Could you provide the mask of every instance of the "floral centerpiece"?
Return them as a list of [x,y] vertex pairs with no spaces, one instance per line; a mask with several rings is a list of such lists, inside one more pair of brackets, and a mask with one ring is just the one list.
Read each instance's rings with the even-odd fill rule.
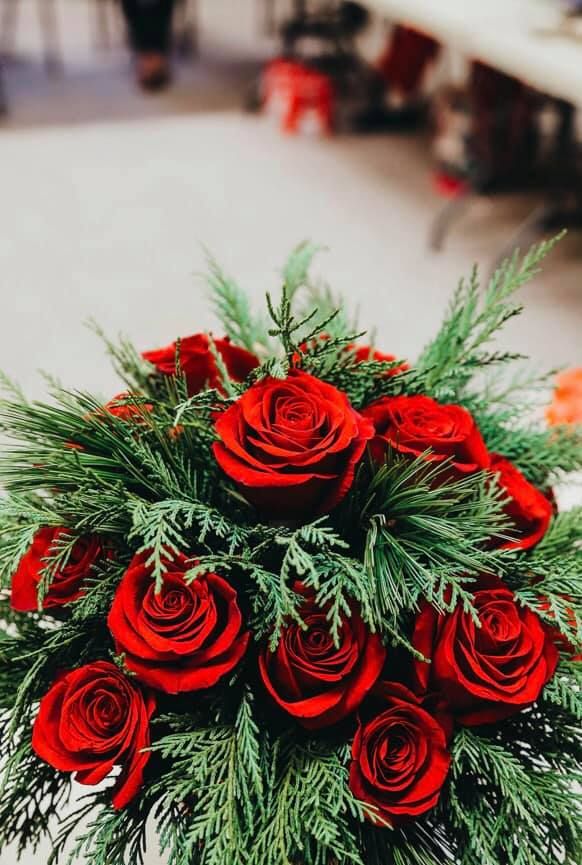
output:
[[514,294],[535,271],[550,242],[505,263],[482,291],[475,273],[457,289],[440,331],[417,359],[395,357],[371,345],[349,322],[328,288],[309,278],[312,244],[298,246],[285,265],[280,298],[267,297],[268,320],[251,312],[245,294],[211,261],[210,287],[224,336],[199,333],[140,354],[127,341],[105,342],[126,389],[109,401],[51,384],[52,400],[32,403],[9,381],[0,408],[0,480],[7,494],[0,501],[0,762],[0,845],[34,846],[51,829],[53,862],[117,865],[143,862],[147,826],[171,865],[515,865],[579,863],[581,827],[575,780],[580,769],[581,735],[582,510],[558,513],[553,484],[582,465],[582,431],[572,426],[543,427],[532,406],[547,378],[522,373],[516,354],[490,347],[493,335],[520,310]]

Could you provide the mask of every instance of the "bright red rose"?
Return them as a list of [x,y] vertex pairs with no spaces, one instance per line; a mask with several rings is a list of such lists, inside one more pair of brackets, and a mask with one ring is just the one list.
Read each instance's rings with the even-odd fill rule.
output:
[[375,686],[370,702],[374,707],[374,713],[363,711],[353,743],[350,773],[350,788],[357,798],[377,809],[379,823],[398,824],[407,819],[424,813],[436,805],[450,766],[450,759],[445,732],[437,720],[421,707],[418,698],[401,684],[382,681]]
[[[12,579],[11,604],[13,609],[22,612],[34,611],[38,609],[37,593],[48,558],[57,554],[59,541],[70,537],[70,531],[65,528],[46,527],[38,530],[28,551],[23,557]],[[74,544],[66,564],[55,573],[43,603],[45,609],[66,604],[76,600],[82,593],[82,581],[91,574],[92,568],[101,553],[101,544],[94,535],[82,535]]]
[[168,561],[161,591],[156,595],[151,566],[146,565],[147,553],[134,556],[119,585],[108,618],[108,624],[115,641],[117,652],[124,654],[126,666],[145,684],[170,694],[209,688],[234,669],[245,653],[250,635],[242,629],[242,618],[235,591],[223,578],[211,573],[199,576],[190,583],[184,577],[194,562],[182,555]]
[[305,600],[300,613],[305,629],[295,622],[289,623],[283,630],[276,650],[272,653],[267,647],[259,657],[259,667],[262,680],[271,697],[287,713],[293,716],[306,728],[313,729],[325,727],[340,721],[356,710],[381,673],[386,653],[379,636],[369,632],[356,608],[352,607],[350,616],[344,616],[337,646],[330,633],[326,610],[316,606],[313,593],[305,592]]
[[540,541],[548,529],[553,513],[553,505],[549,499],[526,479],[512,462],[498,454],[491,454],[491,471],[496,474],[499,485],[510,498],[504,508],[504,512],[511,521],[511,533],[516,538],[501,544],[502,549],[529,549]]
[[[186,378],[189,396],[197,394],[207,386],[222,390],[221,380],[214,356],[209,346],[209,340],[206,334],[201,333],[180,339],[180,366]],[[252,370],[260,364],[258,358],[250,352],[234,345],[226,338],[214,339],[214,344],[224,363],[229,375],[234,381],[242,382]],[[177,346],[175,342],[163,348],[143,352],[143,358],[153,364],[161,374],[174,375],[176,370],[176,354]]]
[[463,406],[442,404],[426,396],[414,395],[412,396],[383,397],[368,406],[362,413],[374,423],[376,434],[372,444],[373,455],[379,461],[384,458],[386,447],[390,446],[399,452],[415,457],[422,455],[429,447],[432,451],[426,458],[431,461],[442,462],[449,459],[456,472],[462,475],[489,468],[490,459],[486,446],[471,414]]
[[304,372],[294,369],[285,380],[267,378],[253,385],[216,420],[216,431],[220,439],[213,447],[216,459],[223,471],[238,484],[247,498],[274,518],[303,518],[328,512],[340,502],[352,485],[355,469],[373,432],[372,424],[353,409],[346,396],[335,388]]
[[[348,347],[354,354],[358,362],[372,361],[387,362],[393,362],[398,359],[395,355],[379,351],[369,346],[365,346],[353,344]],[[392,376],[410,369],[409,363],[404,362],[390,369],[387,373],[388,376]]]
[[512,715],[535,702],[544,686],[554,674],[558,660],[558,652],[549,632],[534,612],[518,605],[512,591],[497,578],[483,577],[474,595],[474,602],[481,624],[478,628],[470,614],[458,606],[454,612],[442,615],[426,602],[417,616],[411,643],[432,663],[415,660],[414,674],[419,692],[436,694],[461,724],[469,726],[496,722]]
[[150,756],[146,750],[150,745],[149,722],[155,708],[155,699],[149,694],[144,692],[114,664],[106,661],[98,661],[67,673],[58,678],[41,701],[38,715],[33,728],[32,747],[38,756],[59,771],[76,772],[76,781],[86,785],[96,785],[105,779],[115,766],[122,766],[122,771],[115,783],[112,801],[115,808],[123,808],[137,793],[142,785],[144,768]]

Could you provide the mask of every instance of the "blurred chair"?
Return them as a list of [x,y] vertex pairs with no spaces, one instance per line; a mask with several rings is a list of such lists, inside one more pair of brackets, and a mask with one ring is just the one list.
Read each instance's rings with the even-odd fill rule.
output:
[[[56,72],[62,67],[62,58],[59,38],[58,19],[55,0],[37,0],[37,9],[42,37],[45,68],[50,75]],[[14,53],[14,43],[20,5],[20,0],[0,0],[0,58]]]

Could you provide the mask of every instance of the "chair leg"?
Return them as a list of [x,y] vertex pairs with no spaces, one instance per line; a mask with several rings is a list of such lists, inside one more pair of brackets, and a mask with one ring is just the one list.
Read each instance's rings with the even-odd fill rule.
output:
[[0,120],[8,113],[8,105],[6,95],[5,83],[4,68],[3,60],[0,55]]
[[448,201],[439,212],[433,222],[430,230],[429,239],[430,248],[435,251],[441,251],[446,237],[453,224],[460,218],[467,208],[470,203],[472,195],[471,191],[467,191],[456,197]]
[[94,0],[92,5],[94,10],[94,37],[95,47],[99,50],[108,50],[111,44],[108,14],[108,6],[109,0]]
[[0,20],[0,54],[7,56],[13,53],[14,49],[14,44],[19,8],[19,0],[3,0],[2,5],[2,12]]
[[198,29],[198,5],[197,0],[180,0],[178,5],[179,15],[179,20],[177,26],[177,30],[176,45],[179,55],[183,57],[195,57],[198,53],[199,46]]
[[41,29],[43,33],[44,45],[44,58],[46,70],[50,75],[61,70],[63,63],[60,48],[56,5],[55,0],[38,0],[37,6],[40,24]]

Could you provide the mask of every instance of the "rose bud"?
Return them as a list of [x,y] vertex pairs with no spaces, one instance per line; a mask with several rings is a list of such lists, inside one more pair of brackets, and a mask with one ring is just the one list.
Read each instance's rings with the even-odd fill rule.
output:
[[380,824],[399,824],[408,818],[419,816],[436,805],[450,765],[446,734],[440,723],[421,706],[418,698],[401,684],[381,681],[374,687],[370,701],[370,708],[366,707],[362,712],[352,747],[352,762],[350,768],[350,789],[358,799],[376,809],[377,819],[371,814],[369,819]]
[[[186,378],[188,394],[192,396],[202,391],[205,387],[214,388],[223,391],[221,379],[214,355],[211,350],[208,336],[202,332],[180,339],[179,346],[180,367]],[[255,355],[245,349],[236,346],[226,337],[221,339],[214,339],[214,345],[224,364],[231,379],[237,382],[243,382],[251,371],[259,365],[259,360]],[[175,375],[176,365],[177,343],[174,342],[164,348],[143,352],[142,357],[155,366],[159,373],[171,376]]]
[[486,446],[473,418],[465,408],[457,405],[441,404],[426,396],[416,395],[412,396],[383,397],[368,406],[362,413],[374,423],[376,433],[371,446],[373,456],[379,462],[383,461],[387,447],[412,457],[419,457],[429,449],[426,460],[437,463],[449,460],[456,475],[465,475],[489,467],[490,459]]
[[432,663],[416,660],[413,665],[416,690],[420,693],[438,693],[443,703],[461,724],[469,726],[497,722],[514,714],[535,702],[544,686],[554,674],[558,660],[558,653],[549,631],[534,612],[517,604],[513,592],[497,578],[483,576],[474,594],[474,605],[479,618],[480,628],[469,612],[465,612],[460,605],[452,613],[440,614],[426,602],[417,615],[411,644]]
[[144,683],[159,690],[172,694],[209,688],[234,669],[245,653],[250,635],[244,631],[236,591],[219,575],[207,573],[188,583],[184,577],[195,562],[181,554],[168,561],[161,591],[157,594],[151,566],[147,566],[148,553],[134,557],[123,577],[115,595],[108,619],[108,625],[114,639],[117,653],[123,653],[126,666]]
[[296,586],[296,591],[303,591],[306,597],[299,613],[306,629],[296,622],[291,622],[283,628],[277,648],[273,653],[266,647],[259,657],[260,675],[267,690],[277,705],[308,729],[325,727],[340,721],[356,710],[381,673],[386,653],[379,636],[369,632],[355,606],[351,607],[351,615],[343,617],[337,646],[333,642],[327,618],[327,610],[316,605],[313,593]]
[[[71,538],[71,532],[65,528],[45,527],[36,532],[31,546],[22,558],[12,579],[11,598],[11,605],[14,610],[21,612],[37,611],[38,607],[37,591],[50,557],[58,553],[59,541]],[[42,604],[44,609],[64,605],[76,600],[82,593],[82,581],[91,574],[93,566],[103,550],[99,541],[95,535],[81,535],[72,547],[67,561],[52,574],[51,582]]]
[[250,387],[239,399],[218,417],[215,428],[220,440],[213,445],[215,457],[222,470],[237,484],[248,500],[275,519],[298,518],[327,513],[341,501],[351,487],[356,467],[373,432],[372,424],[353,409],[346,396],[335,388],[302,371],[292,369],[287,379],[266,378]]
[[103,411],[111,415],[126,421],[140,422],[144,420],[144,414],[151,412],[154,407],[149,403],[144,403],[139,395],[134,395],[127,392],[122,392],[114,397],[107,403],[103,407]]
[[107,777],[115,766],[122,766],[122,771],[115,783],[112,801],[115,808],[124,808],[138,792],[143,782],[143,771],[150,755],[146,749],[150,746],[149,721],[155,707],[154,698],[143,691],[114,664],[106,661],[98,661],[67,673],[58,678],[40,702],[39,712],[33,727],[32,748],[40,758],[58,770],[66,772],[76,772],[76,779],[80,784],[97,785]]
[[[377,350],[369,346],[352,344],[348,346],[348,349],[353,352],[358,362],[374,361],[381,362],[393,362],[398,360],[397,356]],[[386,371],[386,376],[393,376],[410,369],[409,363],[404,362]]]
[[516,537],[501,544],[501,549],[529,549],[540,541],[548,529],[553,513],[553,503],[540,491],[529,482],[512,462],[498,454],[491,454],[491,471],[496,475],[498,484],[509,498],[504,507],[504,512],[511,522],[510,533]]

